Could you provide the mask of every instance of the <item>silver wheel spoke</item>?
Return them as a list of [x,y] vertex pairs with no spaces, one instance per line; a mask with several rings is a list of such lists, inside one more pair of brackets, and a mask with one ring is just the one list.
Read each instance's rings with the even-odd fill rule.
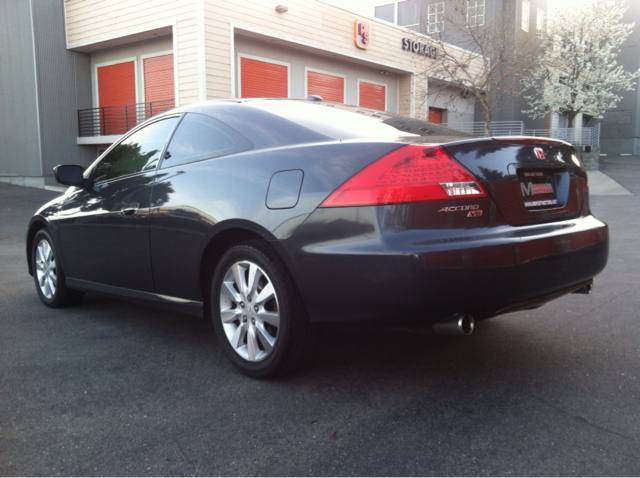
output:
[[221,310],[221,314],[222,322],[225,323],[231,323],[233,322],[241,319],[241,312],[236,309],[230,309],[232,308],[229,309]]
[[255,301],[257,305],[263,305],[270,300],[275,297],[275,291],[271,282],[269,282],[260,292],[258,296]]
[[242,324],[236,328],[231,337],[229,338],[230,342],[234,349],[238,349],[244,345],[244,337],[247,332],[247,324]]
[[247,285],[247,295],[254,296],[256,292],[260,278],[262,277],[262,271],[254,264],[250,262],[249,271]]
[[271,352],[275,343],[275,337],[272,337],[264,328],[260,326],[256,326],[255,328],[257,336],[264,349],[267,354]]
[[225,281],[221,290],[221,298],[223,297],[238,304],[243,300],[241,294],[234,288],[234,284],[231,282],[227,282]]
[[272,312],[263,310],[257,313],[257,317],[262,321],[275,327],[280,327],[280,317],[278,312]]
[[47,288],[49,292],[50,296],[52,296],[55,292],[56,288],[56,284],[55,283],[50,276],[47,279]]
[[244,274],[246,269],[239,263],[237,263],[232,266],[233,275],[237,289],[241,295],[246,297],[247,293],[247,287]]
[[256,328],[253,326],[248,327],[247,340],[247,344],[248,360],[252,361],[256,361],[261,351],[259,346],[256,332]]

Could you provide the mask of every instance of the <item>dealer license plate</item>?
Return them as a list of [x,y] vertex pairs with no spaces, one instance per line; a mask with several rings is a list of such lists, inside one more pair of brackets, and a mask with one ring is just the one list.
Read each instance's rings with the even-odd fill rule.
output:
[[518,174],[525,207],[532,210],[539,209],[544,209],[558,207],[557,193],[556,189],[554,172],[537,170],[535,171],[518,171]]

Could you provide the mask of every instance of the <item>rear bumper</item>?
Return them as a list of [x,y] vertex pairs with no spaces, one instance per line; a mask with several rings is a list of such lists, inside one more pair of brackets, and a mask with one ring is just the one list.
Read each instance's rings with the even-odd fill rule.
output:
[[433,323],[459,313],[470,313],[478,319],[536,306],[582,287],[605,268],[608,259],[609,237],[607,225],[592,216],[542,225],[515,227],[504,225],[474,229],[404,229],[400,227],[384,227],[379,207],[318,210],[287,242],[292,270],[312,320],[316,322],[351,321],[366,320],[399,323]]

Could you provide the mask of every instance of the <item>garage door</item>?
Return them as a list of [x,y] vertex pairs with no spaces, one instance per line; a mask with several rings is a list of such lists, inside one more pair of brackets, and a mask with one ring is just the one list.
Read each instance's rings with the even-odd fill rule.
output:
[[443,109],[437,108],[429,107],[428,114],[428,121],[432,123],[436,123],[438,124],[442,123],[443,119]]
[[359,106],[361,106],[378,110],[385,111],[386,109],[386,87],[387,86],[360,81],[359,84]]
[[288,66],[242,57],[240,61],[241,70],[240,75],[241,80],[240,91],[241,97],[246,98],[265,97],[284,98],[288,97]]
[[103,108],[100,119],[101,129],[101,134],[105,135],[116,134],[121,134],[136,125],[136,116],[135,105],[136,101],[135,86],[135,63],[131,61],[97,68],[99,108]]
[[343,77],[312,71],[307,71],[307,94],[321,96],[325,101],[344,102],[344,89],[345,81]]
[[173,59],[173,54],[151,57],[143,60],[144,70],[144,85],[146,108],[146,116],[149,117],[158,114],[175,106],[174,70]]

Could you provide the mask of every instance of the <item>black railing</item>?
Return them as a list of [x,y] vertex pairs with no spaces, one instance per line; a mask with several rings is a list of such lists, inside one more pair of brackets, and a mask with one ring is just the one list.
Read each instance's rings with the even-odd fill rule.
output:
[[167,100],[118,106],[112,106],[80,110],[78,112],[78,133],[80,137],[107,135],[120,135],[125,133],[143,121],[151,117],[175,107],[175,100]]

